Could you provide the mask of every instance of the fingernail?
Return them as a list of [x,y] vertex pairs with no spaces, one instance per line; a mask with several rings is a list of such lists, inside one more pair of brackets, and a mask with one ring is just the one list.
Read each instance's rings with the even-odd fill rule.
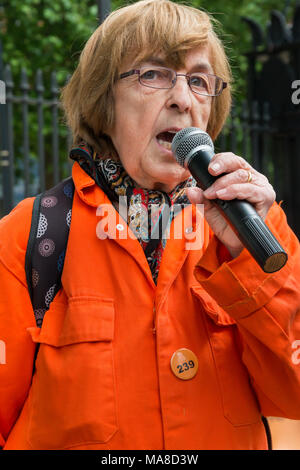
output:
[[214,164],[210,165],[210,167],[213,171],[217,173],[221,168],[220,164],[218,163],[212,163]]

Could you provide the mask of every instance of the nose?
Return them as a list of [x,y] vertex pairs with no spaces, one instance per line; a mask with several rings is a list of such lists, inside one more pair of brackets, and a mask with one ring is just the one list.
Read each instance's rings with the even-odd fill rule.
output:
[[190,110],[192,105],[192,91],[190,88],[186,77],[178,74],[176,82],[173,88],[170,89],[168,98],[167,103],[168,108],[177,108],[181,112],[186,112]]

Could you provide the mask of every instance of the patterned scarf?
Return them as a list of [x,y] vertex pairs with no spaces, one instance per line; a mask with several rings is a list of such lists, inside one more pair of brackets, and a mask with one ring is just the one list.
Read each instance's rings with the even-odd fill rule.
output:
[[172,220],[189,201],[185,193],[185,188],[197,185],[195,180],[191,177],[187,180],[179,184],[168,194],[162,191],[152,190],[137,188],[134,181],[127,173],[120,161],[116,161],[110,158],[103,159],[95,152],[91,146],[82,141],[79,146],[71,150],[70,154],[70,158],[78,162],[87,174],[93,178],[98,185],[102,188],[118,211],[120,211],[119,202],[121,198],[126,201],[127,211],[127,223],[137,238],[143,249],[152,274],[154,282],[157,283],[158,274],[164,248],[165,248],[167,239],[166,234]]

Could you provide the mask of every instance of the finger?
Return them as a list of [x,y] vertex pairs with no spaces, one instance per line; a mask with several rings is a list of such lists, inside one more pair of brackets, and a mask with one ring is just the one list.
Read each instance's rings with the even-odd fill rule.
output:
[[210,199],[217,197],[216,192],[234,184],[240,184],[249,182],[251,179],[251,184],[255,184],[257,180],[258,185],[263,186],[264,180],[259,182],[257,176],[252,174],[249,170],[239,168],[239,169],[233,172],[225,174],[217,179],[209,188],[204,191],[204,196]]
[[197,187],[192,187],[194,188],[186,188],[185,192],[189,199],[192,204],[202,204],[204,205],[204,209],[205,211],[213,207],[213,203],[203,196],[203,190]]
[[214,175],[218,175],[222,173],[228,173],[236,170],[240,168],[247,170],[251,170],[252,174],[256,173],[256,170],[252,168],[248,162],[241,157],[231,152],[222,152],[224,153],[215,154],[211,160],[207,170]]
[[200,188],[196,187],[192,187],[190,188],[186,188],[185,192],[191,203],[192,204],[203,204],[204,196],[203,197],[203,192]]
[[274,190],[270,184],[270,188],[263,188],[250,184],[244,184],[242,185],[234,185],[230,187],[225,188],[221,190],[217,191],[216,196],[219,199],[226,200],[230,200],[237,199],[246,201],[253,205],[260,217],[264,220],[270,208],[275,200],[276,195]]
[[216,197],[225,200],[238,199],[242,200],[246,200],[251,203],[255,205],[259,205],[263,206],[268,207],[274,202],[275,198],[275,193],[271,185],[265,186],[265,187],[254,185],[250,183],[242,184],[234,184],[221,189],[216,192]]

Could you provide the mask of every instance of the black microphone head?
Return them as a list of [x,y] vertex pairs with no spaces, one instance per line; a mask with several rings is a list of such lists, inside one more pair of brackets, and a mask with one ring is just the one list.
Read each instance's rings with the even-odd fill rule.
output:
[[204,148],[208,146],[214,152],[214,146],[212,141],[209,135],[204,131],[199,128],[195,127],[188,127],[190,128],[185,128],[176,133],[173,139],[172,144],[172,151],[174,155],[176,160],[181,166],[186,167],[190,156],[191,151],[197,148],[202,147]]

